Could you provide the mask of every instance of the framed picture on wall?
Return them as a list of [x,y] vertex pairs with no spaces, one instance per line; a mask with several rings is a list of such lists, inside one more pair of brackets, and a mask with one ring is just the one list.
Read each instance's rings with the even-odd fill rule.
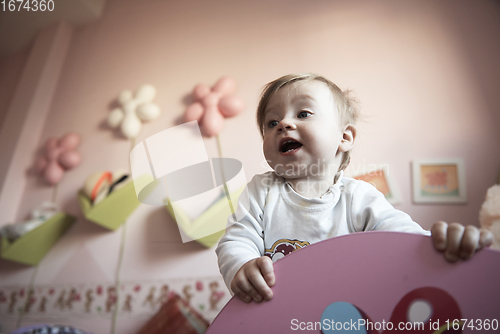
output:
[[389,166],[385,164],[378,167],[371,169],[367,172],[359,175],[353,176],[353,178],[358,180],[362,180],[371,184],[378,190],[384,194],[389,203],[394,204],[392,205],[401,203],[401,198],[397,187],[389,171]]
[[451,159],[420,159],[414,160],[412,164],[413,174],[413,198],[415,203],[467,203],[465,169],[463,159],[457,158]]

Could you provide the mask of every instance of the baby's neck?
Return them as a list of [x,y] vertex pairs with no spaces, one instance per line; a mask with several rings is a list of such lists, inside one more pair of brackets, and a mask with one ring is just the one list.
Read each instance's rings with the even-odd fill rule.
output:
[[325,194],[328,190],[337,180],[340,175],[338,174],[333,177],[317,178],[307,178],[289,179],[285,179],[292,187],[297,193],[306,198],[315,198],[320,197]]

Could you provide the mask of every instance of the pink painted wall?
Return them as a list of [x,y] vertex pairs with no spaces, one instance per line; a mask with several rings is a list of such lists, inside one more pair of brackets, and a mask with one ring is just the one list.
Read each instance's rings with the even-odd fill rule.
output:
[[[351,171],[360,171],[372,164],[388,164],[402,195],[402,204],[397,206],[427,229],[436,219],[478,225],[477,216],[487,188],[494,184],[499,169],[500,83],[500,6],[494,1],[459,2],[455,1],[304,1],[295,0],[238,2],[226,0],[210,1],[145,1],[113,0],[108,2],[101,20],[74,31],[69,51],[40,141],[72,131],[78,132],[83,139],[79,150],[84,157],[83,164],[66,175],[58,190],[58,200],[65,211],[78,217],[77,222],[40,264],[35,283],[43,286],[114,282],[121,233],[106,231],[83,218],[75,194],[92,171],[128,168],[129,142],[115,135],[103,125],[111,103],[122,89],[135,89],[143,83],[154,84],[158,90],[156,101],[163,111],[160,119],[144,125],[138,142],[177,123],[185,107],[184,99],[198,82],[213,84],[221,75],[233,76],[239,84],[238,94],[247,104],[244,114],[226,122],[221,138],[225,155],[243,161],[248,181],[254,174],[267,171],[254,115],[260,89],[267,82],[289,72],[315,72],[330,78],[342,88],[352,88],[360,101],[364,119],[359,125],[359,139],[352,157]],[[214,249],[203,249],[195,243],[182,244],[175,224],[163,209],[142,205],[129,217],[121,279],[125,282],[195,279],[201,277],[219,277]],[[415,205],[411,199],[411,160],[418,158],[441,158],[461,157],[465,160],[469,202],[464,205]],[[30,177],[17,212],[17,220],[23,220],[35,206],[53,195],[51,190]],[[23,266],[0,260],[0,286],[27,285],[33,272]],[[109,318],[83,322],[74,318],[74,324],[97,333],[109,333]],[[118,333],[133,333],[146,318],[121,317]],[[215,141],[206,140],[209,155],[216,156]],[[14,328],[10,319],[3,327]],[[79,263],[78,272],[70,263]]]
[[7,57],[5,57],[0,59],[0,129],[1,127],[14,92],[18,83],[29,52],[29,48],[25,48]]

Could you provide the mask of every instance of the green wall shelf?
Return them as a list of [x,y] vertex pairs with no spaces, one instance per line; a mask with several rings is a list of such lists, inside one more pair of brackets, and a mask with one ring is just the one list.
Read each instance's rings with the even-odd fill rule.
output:
[[74,222],[76,218],[70,215],[63,213],[58,213],[45,222],[41,225],[17,239],[11,242],[6,237],[2,237],[1,257],[13,261],[29,265],[37,265],[41,260],[63,234]]
[[127,184],[113,192],[103,200],[94,206],[81,189],[78,194],[78,197],[81,209],[87,219],[110,230],[115,230],[122,225],[131,213],[138,207],[140,203],[137,198],[133,182],[128,182]]
[[[228,218],[231,213],[228,207],[228,201],[225,196],[216,202],[198,217],[193,221],[174,203],[169,202],[169,204],[165,206],[170,215],[172,216],[182,230],[184,234],[206,247],[209,248],[216,244],[224,234]],[[243,191],[245,187],[243,187],[231,194],[231,204],[236,211],[239,196]],[[208,235],[207,234],[207,227],[211,230],[217,230],[218,232]],[[175,207],[175,215],[174,212],[174,205]]]

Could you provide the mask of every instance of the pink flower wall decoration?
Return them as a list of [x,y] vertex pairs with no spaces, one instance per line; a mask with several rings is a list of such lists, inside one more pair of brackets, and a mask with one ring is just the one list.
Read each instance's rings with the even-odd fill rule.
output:
[[198,121],[203,136],[212,137],[218,134],[223,127],[224,119],[235,116],[243,111],[244,104],[241,99],[233,95],[236,89],[236,83],[234,79],[227,77],[221,77],[212,88],[204,84],[199,84],[194,87],[193,92],[195,101],[185,110],[184,116],[185,122]]
[[44,149],[44,154],[37,159],[36,164],[36,169],[46,182],[51,185],[55,185],[59,183],[63,177],[65,171],[76,167],[82,160],[80,153],[75,150],[78,146],[80,142],[80,135],[73,133],[67,133],[59,139],[55,138],[49,138],[46,143]]

